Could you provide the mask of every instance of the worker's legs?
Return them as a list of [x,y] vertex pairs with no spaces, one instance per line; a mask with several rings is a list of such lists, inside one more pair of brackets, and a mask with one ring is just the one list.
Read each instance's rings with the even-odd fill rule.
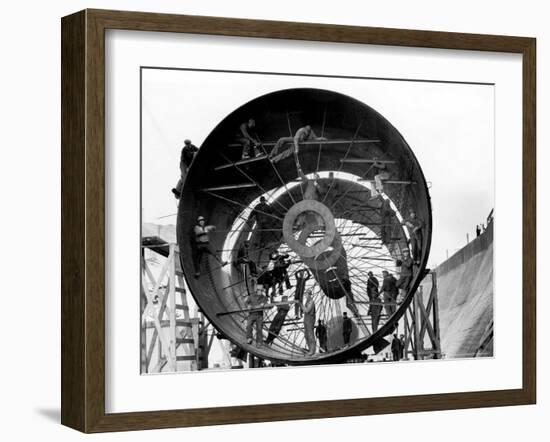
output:
[[314,319],[311,319],[307,314],[304,320],[304,329],[306,341],[308,348],[308,354],[314,354],[316,350],[316,339],[314,333]]
[[204,251],[202,244],[198,244],[196,247],[195,252],[193,256],[194,258],[195,276],[199,276],[200,274],[200,266],[202,258]]
[[391,316],[395,312],[396,308],[397,307],[393,304],[397,301],[396,300],[389,292],[383,292],[384,306],[384,310],[385,308],[386,315]]
[[412,256],[415,263],[419,263],[419,262],[421,258],[421,254],[422,234],[418,232],[414,234],[413,234],[411,238],[412,246]]
[[175,197],[179,199],[181,197],[181,193],[183,186],[184,179],[181,175],[180,178],[177,183],[175,188],[172,189],[172,193],[173,193]]
[[397,282],[396,285],[397,289],[398,287],[399,292],[397,301],[398,303],[403,301],[407,293],[410,283],[412,279],[412,276],[401,276]]
[[290,282],[289,276],[287,271],[285,269],[284,274],[284,280],[286,287],[287,290],[292,288],[292,286]]
[[180,198],[183,187],[183,184],[188,171],[188,167],[182,162],[180,162],[180,177],[176,185],[176,187],[172,189],[172,193],[174,194],[176,198]]
[[251,145],[250,141],[246,138],[242,137],[243,138],[239,138],[238,141],[243,147],[241,159],[246,159],[250,157],[250,145]]
[[343,334],[344,344],[347,345],[349,344],[350,340],[351,333],[347,332]]

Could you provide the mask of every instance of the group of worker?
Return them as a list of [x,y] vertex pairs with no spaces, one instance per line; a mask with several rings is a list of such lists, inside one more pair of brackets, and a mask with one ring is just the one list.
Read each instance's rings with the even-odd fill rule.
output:
[[[288,296],[283,295],[280,302],[270,303],[263,287],[259,283],[257,287],[247,298],[248,314],[246,324],[246,335],[248,344],[254,344],[258,347],[272,345],[273,341],[279,336],[291,306]],[[307,350],[305,356],[315,355],[318,341],[320,352],[328,352],[328,333],[327,326],[322,319],[318,319],[316,325],[316,309],[312,289],[307,289],[305,293],[305,301],[294,299],[293,303],[300,308],[300,313],[303,317],[303,327]],[[350,319],[345,311],[342,318],[342,333],[344,345],[349,347],[353,328],[351,317]],[[278,309],[271,321],[265,341],[263,337],[264,311],[274,307]]]
[[[246,331],[247,343],[251,345],[254,341],[256,346],[271,345],[279,335],[291,306],[288,296],[283,295],[280,302],[270,301],[267,295],[263,284],[258,283],[255,288],[249,294],[246,301],[248,313],[246,324]],[[308,289],[305,295],[305,302],[300,301],[295,299],[292,303],[298,305],[303,316],[303,323],[308,355],[313,355],[316,350],[316,336],[314,331],[316,314],[312,291]],[[277,311],[270,323],[267,338],[263,340],[263,333],[264,311],[272,308],[277,306]],[[255,330],[255,341],[253,338],[253,330]]]
[[[252,332],[255,327],[257,340],[269,345],[278,337],[292,304],[296,319],[303,319],[304,333],[309,356],[315,354],[317,340],[321,351],[327,351],[327,331],[322,319],[315,325],[316,315],[311,289],[306,289],[306,283],[312,276],[308,269],[298,270],[294,275],[296,282],[293,302],[284,295],[284,289],[292,289],[288,269],[291,263],[288,255],[272,251],[268,264],[259,268],[250,255],[250,241],[246,240],[238,251],[235,263],[254,282],[247,301],[249,310],[246,328],[247,340],[252,343]],[[403,299],[412,281],[414,266],[420,264],[423,238],[423,223],[412,210],[402,224],[408,228],[411,248],[403,248],[401,259],[397,263],[400,268],[399,280],[384,269],[382,287],[372,272],[368,273],[367,290],[369,309],[374,332],[378,329],[382,308],[389,317],[395,312],[398,302]],[[298,129],[293,137],[281,137],[268,155],[269,160],[274,163],[293,155],[299,175],[303,182],[305,199],[318,199],[319,187],[319,174],[309,180],[302,171],[298,158],[300,143],[306,141],[327,140],[317,136],[310,126],[306,125]],[[204,216],[199,216],[193,231],[194,241],[193,259],[196,279],[201,275],[201,263],[204,256],[211,255],[222,268],[227,264],[211,247],[209,234],[215,231],[215,226],[207,224]],[[256,123],[254,118],[240,124],[235,139],[242,147],[241,159],[244,160],[267,153],[256,131]],[[263,195],[259,203],[254,207],[247,222],[256,224],[256,230],[260,232],[259,247],[265,249],[266,233],[273,229],[274,211]],[[181,198],[184,181],[199,149],[187,138],[180,156],[180,179],[172,192],[177,199]],[[380,208],[381,224],[381,242],[386,245],[392,242],[392,218],[394,214],[389,199],[382,196],[382,204]],[[372,166],[377,170],[371,190],[371,199],[381,197],[384,181],[390,178],[386,162],[375,159]],[[266,340],[262,338],[263,314],[267,304],[277,306],[277,312],[271,322]],[[352,320],[344,312],[342,324],[342,334],[344,345],[349,345],[352,332]],[[281,302],[274,303],[277,293],[281,298]],[[300,224],[300,217],[295,222]]]

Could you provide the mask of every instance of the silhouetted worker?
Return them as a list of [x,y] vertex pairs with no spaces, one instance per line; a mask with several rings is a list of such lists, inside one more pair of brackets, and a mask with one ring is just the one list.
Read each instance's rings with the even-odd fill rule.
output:
[[[301,169],[298,158],[299,148],[299,144],[305,141],[326,140],[326,137],[317,137],[309,124],[303,127],[298,129],[293,137],[283,137],[278,140],[269,156],[271,160],[275,163],[289,156],[294,153],[296,163],[299,173]],[[280,153],[279,152],[283,146],[288,143],[292,143],[292,148],[286,150]]]
[[391,345],[391,349],[393,358],[393,361],[398,361],[400,360],[402,351],[401,350],[401,342],[396,333],[395,335],[394,333],[393,338]]
[[[267,202],[265,197],[262,196],[259,203],[253,208],[250,218],[250,220],[255,220],[257,224],[257,229],[260,234],[261,239],[264,235],[264,230],[268,228],[272,223],[273,216],[272,218],[273,211],[271,207]],[[264,243],[261,241],[260,247],[264,247]]]
[[200,277],[200,264],[203,255],[208,254],[214,257],[222,267],[228,263],[221,260],[211,248],[209,241],[209,233],[214,231],[216,228],[212,225],[206,225],[204,216],[199,216],[197,219],[197,224],[194,228],[195,242],[195,255],[194,253],[195,260],[194,264],[195,268],[195,277]]
[[271,323],[268,331],[268,335],[265,341],[266,345],[271,345],[273,341],[279,334],[281,330],[285,320],[288,312],[290,308],[290,304],[288,302],[288,296],[283,296],[282,299],[283,304],[277,305],[277,312]]
[[352,331],[352,322],[350,318],[348,317],[347,312],[343,312],[343,330],[342,328],[344,345],[347,346],[349,345]]
[[382,272],[383,276],[383,281],[381,289],[381,296],[384,302],[384,306],[386,315],[391,316],[396,310],[396,305],[395,305],[399,291],[396,285],[397,281],[395,277],[390,273],[385,270]]
[[289,256],[288,254],[282,254],[276,253],[275,255],[273,272],[272,270],[274,280],[278,285],[278,290],[280,295],[284,294],[283,293],[283,281],[287,290],[292,288],[288,274],[287,270],[290,265]]
[[247,344],[253,344],[253,328],[255,328],[255,338],[256,346],[260,346],[263,341],[262,329],[263,325],[263,314],[264,308],[263,308],[267,301],[262,289],[258,288],[256,292],[252,292],[247,299],[247,305],[249,308],[249,314],[247,318],[246,329]]
[[409,287],[412,281],[413,273],[413,267],[414,263],[410,255],[409,249],[404,249],[402,252],[401,268],[399,280],[397,281],[396,286],[399,290],[401,294],[401,298],[404,298]]
[[481,229],[480,225],[476,225],[476,237],[479,237],[481,233]]
[[328,351],[327,350],[327,331],[326,327],[321,319],[319,319],[315,331],[316,338],[318,339],[319,343],[319,348],[324,352]]
[[308,349],[308,355],[313,355],[316,351],[316,341],[314,331],[316,315],[316,311],[312,293],[311,289],[306,290],[306,300],[305,304],[302,304],[302,308],[304,315],[304,332]]
[[[237,141],[243,146],[242,155],[242,160],[258,156],[260,153],[258,149],[261,145],[260,141],[255,130],[256,124],[254,119],[249,119],[248,121],[243,123],[239,126],[239,130],[237,134]],[[251,153],[251,147],[253,148]]]
[[367,284],[367,294],[370,300],[374,299],[374,298],[378,297],[379,293],[379,283],[378,279],[374,276],[372,271],[369,271],[367,275],[368,275]]
[[403,334],[402,333],[399,337],[400,342],[401,354],[401,359],[405,359],[405,335]]
[[294,296],[295,302],[296,300],[295,307],[295,317],[301,317],[302,310],[301,309],[301,305],[305,289],[306,283],[311,277],[311,274],[308,269],[302,269],[295,272],[296,283],[296,287]]
[[180,160],[180,178],[175,188],[172,189],[172,192],[176,198],[180,199],[183,185],[185,178],[192,163],[195,155],[198,150],[196,146],[192,144],[191,140],[187,139],[184,142],[184,146],[181,151]]
[[410,232],[411,245],[412,257],[414,261],[417,266],[420,262],[422,249],[424,223],[419,219],[414,211],[411,211],[409,217],[405,222],[405,225],[409,228]]
[[269,255],[270,260],[267,265],[266,269],[264,270],[265,278],[259,278],[269,282],[269,285],[266,293],[272,301],[276,295],[276,290],[278,281],[275,277],[275,267],[277,262],[278,256],[278,252],[274,251]]
[[383,244],[389,244],[391,241],[392,226],[392,222],[393,210],[391,209],[390,200],[384,198],[380,209],[381,223],[382,224],[381,229],[381,240]]
[[272,286],[273,284],[272,279],[273,281],[272,272],[269,268],[269,265],[263,265],[261,271],[258,276],[257,280],[257,284],[261,285],[266,292],[267,293]]
[[383,190],[383,185],[382,180],[386,180],[390,177],[389,173],[387,169],[386,163],[380,162],[374,157],[374,162],[372,166],[377,169],[378,169],[378,173],[374,177],[374,184],[371,190],[371,199],[377,198]]
[[251,260],[249,255],[250,249],[250,240],[245,240],[242,246],[238,249],[236,264],[240,265],[242,269],[243,275],[245,272],[245,268],[248,266],[250,274],[249,276],[254,276],[257,274],[257,270],[256,265],[253,260]]

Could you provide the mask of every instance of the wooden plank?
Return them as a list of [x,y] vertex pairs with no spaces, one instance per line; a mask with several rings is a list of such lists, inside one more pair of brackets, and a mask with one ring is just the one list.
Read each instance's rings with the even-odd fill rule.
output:
[[194,361],[196,360],[196,356],[194,355],[183,355],[181,356],[177,356],[176,360],[179,362],[182,361]]
[[223,186],[217,186],[206,188],[200,189],[200,191],[206,192],[210,191],[229,190],[244,188],[252,188],[257,187],[257,185],[253,183],[242,183],[240,184],[229,185]]
[[[406,185],[417,184],[415,181],[405,180],[382,180],[383,185],[387,184]],[[372,182],[375,180],[365,178],[361,178],[357,181],[364,182]]]
[[[355,140],[347,139],[341,139],[337,140],[319,140],[303,141],[299,143],[299,146],[312,145],[318,146],[319,145],[347,144],[351,143],[356,144],[374,143],[378,143],[381,141],[378,139],[359,139]],[[233,148],[238,147],[243,148],[242,144],[236,143],[232,143],[227,146]],[[266,142],[261,144],[267,147],[274,146],[277,142]],[[291,143],[290,141],[286,143]]]
[[176,344],[194,344],[194,339],[192,338],[176,338]]
[[252,163],[263,160],[265,160],[269,157],[266,155],[259,155],[259,156],[252,158],[237,161],[233,163],[226,164],[214,168],[215,171],[221,170],[233,167],[240,165]]
[[353,159],[347,158],[349,159],[340,159],[341,164],[342,163],[349,163],[353,164],[355,163],[362,164],[360,163],[372,164],[376,163],[381,164],[394,164],[397,162],[393,160],[383,160],[363,159]]
[[[179,319],[176,319],[176,326],[183,327],[192,327],[192,322]],[[169,327],[170,325],[170,321],[168,320],[160,320],[159,323],[161,328]],[[146,328],[154,328],[155,326],[154,322],[148,321],[146,323]]]

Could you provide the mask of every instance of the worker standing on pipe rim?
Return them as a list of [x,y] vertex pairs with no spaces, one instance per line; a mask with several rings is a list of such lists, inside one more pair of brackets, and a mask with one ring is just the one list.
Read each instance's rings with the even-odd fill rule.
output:
[[172,189],[172,192],[177,199],[181,198],[181,193],[183,186],[184,181],[186,176],[195,156],[196,152],[198,152],[198,148],[187,138],[184,142],[184,146],[181,151],[180,160],[180,178],[175,188]]

